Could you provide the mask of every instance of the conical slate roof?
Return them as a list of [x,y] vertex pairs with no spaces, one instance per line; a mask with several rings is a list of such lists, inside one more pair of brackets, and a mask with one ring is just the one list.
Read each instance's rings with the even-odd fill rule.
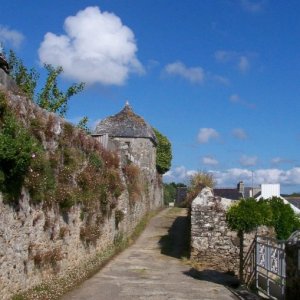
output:
[[126,103],[125,107],[118,113],[103,120],[98,123],[92,135],[95,136],[107,134],[111,137],[116,137],[139,138],[148,138],[152,140],[154,144],[157,144],[156,136],[151,126],[141,117],[135,114],[132,109],[130,105]]

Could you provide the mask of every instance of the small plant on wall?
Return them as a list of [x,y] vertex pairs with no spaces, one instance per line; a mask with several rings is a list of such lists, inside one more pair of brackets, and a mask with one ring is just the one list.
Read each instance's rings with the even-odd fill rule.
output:
[[124,212],[122,210],[118,210],[118,208],[115,212],[115,225],[118,230],[120,222],[124,219]]
[[[42,204],[44,208],[54,208],[65,215],[76,204],[80,204],[82,208],[82,225],[80,237],[88,244],[94,244],[101,234],[101,226],[105,216],[109,217],[118,204],[118,198],[125,189],[120,176],[119,159],[116,153],[103,149],[97,141],[87,136],[80,130],[54,116],[40,112],[33,115],[28,112],[28,116],[22,117],[22,122],[18,118],[14,106],[9,103],[4,93],[0,93],[0,191],[4,196],[6,203],[17,206],[22,188],[30,195],[31,205],[38,205]],[[138,193],[134,180],[129,180],[134,192]],[[61,128],[58,134],[56,128]],[[49,150],[46,145],[52,145]],[[47,231],[51,229],[46,227]]]

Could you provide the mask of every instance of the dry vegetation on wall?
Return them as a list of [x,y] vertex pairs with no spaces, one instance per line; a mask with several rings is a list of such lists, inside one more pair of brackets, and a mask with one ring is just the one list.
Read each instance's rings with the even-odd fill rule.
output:
[[[119,159],[117,153],[106,150],[95,140],[63,120],[52,114],[46,113],[32,103],[27,102],[29,107],[25,109],[21,101],[12,102],[8,96],[1,92],[0,97],[0,187],[5,203],[18,209],[19,200],[25,193],[29,193],[31,205],[41,205],[45,211],[52,208],[64,215],[76,204],[81,206],[81,220],[83,224],[80,230],[80,237],[85,244],[95,243],[101,234],[100,226],[104,221],[105,216],[110,216],[113,209],[117,208],[118,198],[124,189],[119,170]],[[44,230],[51,229],[51,221],[46,219]],[[128,185],[134,187],[134,181]],[[60,232],[61,237],[66,233]],[[121,221],[120,215],[117,223]]]
[[133,204],[140,199],[142,195],[143,187],[142,183],[141,176],[140,168],[136,165],[132,163],[125,165],[122,170],[125,176],[126,183],[129,195],[129,199],[131,204]]

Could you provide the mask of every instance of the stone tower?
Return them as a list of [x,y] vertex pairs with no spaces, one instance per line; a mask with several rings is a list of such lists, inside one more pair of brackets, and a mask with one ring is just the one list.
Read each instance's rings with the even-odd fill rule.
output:
[[134,113],[128,102],[127,102],[124,108],[118,113],[104,119],[97,124],[92,136],[100,141],[105,146],[109,146],[111,142],[118,151],[121,159],[121,163],[123,166],[129,163],[133,163],[140,168],[146,181],[151,183],[148,190],[149,202],[149,207],[157,207],[163,205],[161,176],[157,173],[156,166],[156,154],[157,138],[151,126],[140,116]]

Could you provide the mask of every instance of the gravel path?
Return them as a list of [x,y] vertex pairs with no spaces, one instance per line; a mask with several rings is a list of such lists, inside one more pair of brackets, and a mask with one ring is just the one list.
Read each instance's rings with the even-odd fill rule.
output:
[[110,262],[99,272],[76,289],[66,295],[61,299],[68,300],[90,299],[113,300],[129,300],[138,299],[168,300],[208,299],[229,300],[238,299],[223,285],[219,283],[224,283],[224,277],[217,272],[198,272],[183,262],[180,258],[187,254],[187,234],[188,226],[185,209],[171,209],[170,208],[161,212],[151,220],[147,227],[135,244],[124,251]]

